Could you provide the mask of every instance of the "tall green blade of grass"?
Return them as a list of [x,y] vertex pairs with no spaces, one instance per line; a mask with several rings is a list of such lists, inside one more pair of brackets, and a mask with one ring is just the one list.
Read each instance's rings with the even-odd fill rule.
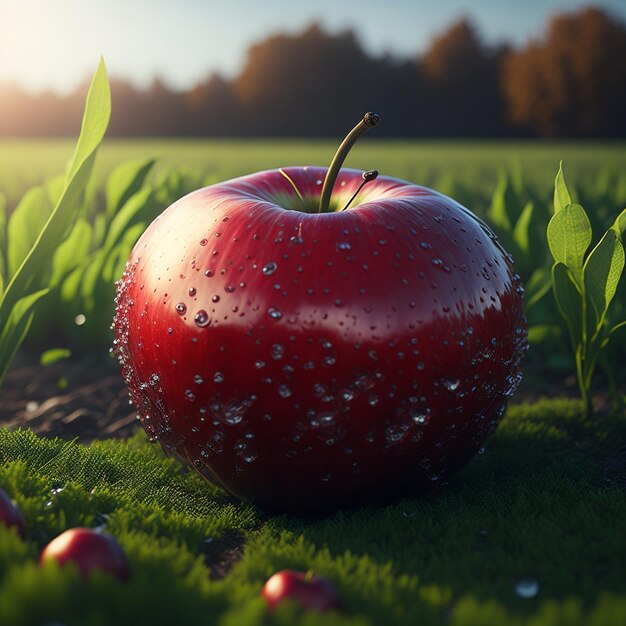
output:
[[66,175],[60,198],[29,249],[9,280],[0,300],[0,385],[12,359],[28,328],[36,305],[45,294],[46,285],[40,285],[37,279],[49,265],[52,255],[67,236],[77,217],[84,191],[91,174],[97,150],[102,141],[109,122],[111,109],[110,88],[104,63],[102,59],[93,79],[87,97],[81,130],[74,154]]

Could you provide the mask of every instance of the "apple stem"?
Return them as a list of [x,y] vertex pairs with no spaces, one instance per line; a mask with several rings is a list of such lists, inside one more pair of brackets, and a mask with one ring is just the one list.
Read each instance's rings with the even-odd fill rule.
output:
[[378,176],[378,170],[370,170],[372,171],[367,171],[362,174],[362,181],[358,188],[348,202],[341,211],[345,211],[350,205],[364,186],[366,184],[371,181],[376,179]]
[[318,212],[320,213],[329,212],[330,202],[334,185],[342,165],[350,150],[359,137],[372,127],[377,125],[380,121],[380,117],[376,113],[369,112],[364,115],[362,120],[355,126],[345,138],[339,147],[326,174],[322,190]]

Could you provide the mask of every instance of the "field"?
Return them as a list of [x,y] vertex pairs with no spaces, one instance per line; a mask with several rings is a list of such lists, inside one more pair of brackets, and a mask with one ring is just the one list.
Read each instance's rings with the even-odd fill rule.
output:
[[[502,171],[506,170],[523,179],[524,183],[538,189],[549,202],[559,161],[563,161],[568,178],[578,185],[596,185],[600,174],[626,172],[626,144],[617,142],[593,143],[572,142],[424,141],[378,141],[365,138],[348,158],[344,166],[364,169],[378,169],[381,174],[394,176],[436,188],[446,194],[455,188],[462,190],[458,201],[479,200],[483,209],[489,201]],[[258,140],[181,140],[151,139],[134,141],[109,139],[104,142],[99,154],[94,178],[98,183],[118,164],[129,159],[157,158],[157,171],[174,167],[183,169],[198,183],[204,180],[223,180],[261,170],[292,165],[328,165],[337,146],[336,141]],[[14,205],[26,189],[62,172],[72,152],[73,140],[0,140],[0,189],[7,197],[10,205]],[[622,187],[615,192],[626,202],[626,183],[622,177]],[[482,208],[469,206],[474,210]]]
[[[626,413],[623,329],[604,353],[593,380],[596,412],[592,418],[576,395],[576,368],[565,325],[551,293],[546,225],[551,216],[555,178],[561,160],[570,192],[588,210],[596,243],[626,204],[626,143],[362,141],[353,151],[345,165],[411,180],[448,193],[486,219],[514,252],[527,289],[527,312],[531,334],[522,397],[514,397],[504,420],[478,456],[438,495],[404,499],[388,506],[346,510],[310,519],[274,514],[237,502],[169,459],[140,432],[127,439],[101,439],[95,429],[84,439],[79,417],[86,398],[77,393],[79,369],[99,394],[98,380],[118,375],[108,356],[115,281],[139,232],[171,201],[200,185],[278,166],[330,163],[336,141],[107,140],[103,143],[74,227],[83,229],[67,251],[55,244],[42,264],[43,284],[51,289],[36,315],[0,396],[0,484],[24,513],[31,533],[25,542],[0,524],[0,624],[12,626],[50,624],[265,624],[519,626],[616,626],[626,621]],[[49,181],[66,169],[74,143],[68,140],[0,141],[0,190],[7,199],[7,214],[25,222],[20,235],[31,245],[46,213],[17,205],[27,189],[44,183],[53,199],[60,190]],[[132,581],[124,586],[102,575],[83,582],[73,568],[37,567],[36,557],[47,541],[71,526],[99,527],[116,536],[131,559]],[[267,577],[281,568],[310,569],[333,580],[341,592],[343,609],[331,615],[299,614],[295,605],[285,604],[271,617],[258,593]],[[132,192],[117,189],[114,172],[127,162],[143,163],[156,157],[155,167],[136,168]],[[613,302],[612,324],[626,317],[626,289],[623,278]],[[52,348],[68,348],[60,362],[40,366],[39,355]],[[530,202],[534,208],[532,227],[513,229]],[[4,222],[0,259],[11,260],[10,242]],[[40,380],[50,380],[42,397],[34,395]],[[134,197],[144,199],[131,213],[126,207]],[[124,224],[113,243],[106,235]],[[36,431],[15,428],[22,422]]]

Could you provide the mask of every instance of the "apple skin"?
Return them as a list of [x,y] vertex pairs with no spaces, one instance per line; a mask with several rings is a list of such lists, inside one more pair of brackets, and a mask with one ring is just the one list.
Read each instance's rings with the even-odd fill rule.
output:
[[87,528],[78,527],[67,530],[52,540],[42,551],[39,561],[41,565],[49,560],[55,560],[62,566],[69,562],[76,563],[83,578],[88,578],[92,571],[99,570],[106,572],[123,581],[129,580],[130,574],[130,567],[123,550],[112,536]]
[[[458,202],[429,189],[383,175],[367,185],[347,211],[318,214],[294,210],[301,204],[289,180],[276,169],[243,177],[195,191],[173,204],[150,225],[135,246],[117,289],[114,348],[141,422],[154,441],[239,498],[271,509],[306,514],[357,504],[387,502],[400,496],[434,491],[475,455],[503,416],[507,402],[521,379],[520,363],[527,346],[527,330],[522,305],[523,289],[511,259],[488,228]],[[326,168],[294,167],[284,169],[309,205],[316,206]],[[334,199],[342,207],[361,183],[361,171],[343,169],[338,176]]]
[[9,528],[14,527],[23,540],[26,536],[26,525],[22,514],[9,497],[4,490],[0,489],[0,524],[3,524]]
[[270,610],[274,610],[276,606],[285,600],[293,600],[304,609],[322,612],[332,609],[340,609],[340,602],[338,592],[334,586],[328,579],[308,573],[292,570],[281,570],[270,577],[264,585],[261,594],[269,606]]

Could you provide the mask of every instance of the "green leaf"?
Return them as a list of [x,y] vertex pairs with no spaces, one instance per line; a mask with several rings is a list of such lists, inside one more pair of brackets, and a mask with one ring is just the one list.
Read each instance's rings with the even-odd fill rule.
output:
[[525,254],[529,253],[531,246],[531,236],[530,227],[533,219],[534,205],[532,201],[529,201],[525,206],[514,228],[513,235],[514,239],[519,247]]
[[602,325],[609,306],[614,296],[624,268],[625,258],[623,246],[614,229],[609,229],[592,251],[586,261],[584,267],[585,292],[595,315],[595,328],[597,332]]
[[4,194],[0,191],[0,244],[2,244],[0,247],[4,248],[4,244],[6,239],[6,223],[7,219],[6,212],[6,198]]
[[492,197],[491,205],[487,213],[489,223],[498,228],[504,231],[511,232],[522,211],[521,203],[517,194],[506,173],[502,173],[499,178],[497,186]]
[[93,219],[92,226],[93,230],[92,237],[92,249],[98,249],[103,244],[108,226],[107,221],[105,215],[101,213],[97,213]]
[[129,198],[122,208],[116,214],[110,224],[104,244],[104,249],[111,250],[122,237],[124,233],[132,224],[134,219],[148,204],[152,195],[152,189],[146,186]]
[[554,210],[556,214],[573,203],[565,183],[562,167],[563,163],[562,160],[559,165],[559,169],[555,180],[554,199]]
[[71,350],[63,348],[55,348],[45,351],[40,357],[40,364],[44,366],[50,365],[67,358],[71,357]]
[[551,279],[549,271],[544,268],[537,268],[531,275],[525,286],[525,306],[526,310],[530,309],[533,306],[550,290],[551,284]]
[[562,331],[560,327],[555,325],[541,324],[537,324],[529,327],[528,332],[528,340],[531,345],[541,344],[551,340],[557,340],[561,337]]
[[4,253],[6,240],[6,198],[0,191],[0,295],[3,293],[6,269]]
[[[0,302],[0,328],[5,325],[17,303],[27,294],[34,277],[39,276],[48,266],[53,253],[75,220],[80,206],[82,196],[91,173],[97,149],[103,138],[110,118],[110,91],[104,63],[101,61],[92,82],[88,95],[79,140],[66,178],[64,190],[57,204],[36,239],[32,247],[13,276]],[[4,356],[0,351],[0,361],[4,362]]]
[[567,325],[574,349],[575,351],[582,341],[582,298],[575,285],[567,268],[563,263],[557,262],[552,266],[552,282],[555,299],[559,310]]
[[139,159],[125,162],[116,167],[110,175],[107,181],[106,190],[106,212],[107,220],[111,220],[126,203],[144,184],[146,178],[155,163],[155,159]]
[[38,236],[40,231],[50,215],[51,208],[48,202],[46,194],[42,187],[36,186],[27,191],[10,217],[7,228],[7,263],[8,277],[12,277],[30,251]]
[[547,234],[550,250],[555,262],[564,264],[569,270],[578,289],[582,293],[584,288],[582,271],[585,254],[592,240],[592,229],[588,216],[581,205],[569,205],[553,215],[547,227]]
[[109,122],[111,109],[110,87],[103,58],[101,59],[97,70],[92,81],[87,97],[80,133],[75,152],[66,176],[65,186],[66,190],[98,148],[103,138]]
[[65,177],[62,173],[46,181],[45,186],[49,203],[53,206],[56,205],[63,192],[65,184]]
[[612,227],[620,238],[622,243],[626,244],[626,209],[624,209],[616,219]]
[[110,253],[103,271],[103,277],[111,284],[121,277],[133,247],[146,228],[144,223],[137,223],[125,231],[123,238]]
[[31,325],[36,306],[41,299],[49,293],[49,289],[46,288],[35,292],[24,297],[18,300],[12,308],[7,321],[2,328],[0,335],[0,386],[15,354],[22,343]]
[[85,262],[89,255],[92,236],[92,229],[90,224],[83,218],[79,218],[75,224],[69,236],[58,248],[52,260],[52,274],[50,280],[50,286],[53,287],[57,285],[76,267]]
[[61,284],[59,292],[61,301],[67,304],[73,303],[79,297],[82,279],[88,262],[85,262],[69,272]]

